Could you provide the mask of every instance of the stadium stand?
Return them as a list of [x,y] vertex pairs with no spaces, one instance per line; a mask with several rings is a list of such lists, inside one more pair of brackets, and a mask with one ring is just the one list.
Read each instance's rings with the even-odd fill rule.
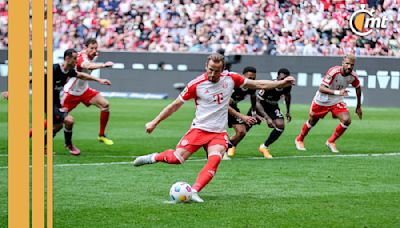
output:
[[[326,56],[347,54],[351,52],[359,56],[400,56],[400,21],[399,0],[277,0],[115,0],[55,0],[53,8],[54,18],[54,48],[66,49],[74,47],[81,50],[85,38],[92,37],[97,39],[101,50],[119,50],[135,52],[177,52],[208,53],[223,48],[226,54],[283,55],[317,55]],[[376,16],[387,16],[390,20],[386,29],[378,30],[365,37],[360,37],[353,34],[349,27],[349,17],[351,13],[360,8],[360,4],[367,4],[369,8],[374,8]],[[0,0],[0,47],[7,47],[7,2]]]

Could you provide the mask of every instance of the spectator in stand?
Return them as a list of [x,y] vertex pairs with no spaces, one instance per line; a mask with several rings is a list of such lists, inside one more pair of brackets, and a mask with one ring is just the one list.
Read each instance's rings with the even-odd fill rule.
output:
[[[53,0],[53,33],[55,49],[82,48],[86,38],[97,38],[100,50],[146,51],[193,52],[212,52],[219,48],[224,48],[227,54],[275,54],[277,49],[279,54],[286,54],[290,46],[292,54],[294,49],[291,42],[281,42],[285,34],[284,29],[288,31],[297,52],[302,54],[304,46],[311,44],[310,39],[317,38],[316,46],[318,50],[322,50],[321,54],[328,55],[334,55],[354,49],[356,54],[392,55],[397,57],[400,49],[398,40],[400,39],[399,0],[278,0],[247,1],[227,0],[223,1],[209,0],[178,0],[164,1],[122,0],[107,0],[103,1],[95,0]],[[357,36],[347,33],[349,26],[348,19],[352,12],[360,8],[360,4],[367,4],[371,8],[375,8],[377,17],[386,16],[390,19],[386,29],[366,37],[370,41],[367,49],[372,48],[373,52],[364,50],[364,43],[353,46],[353,39],[359,40]],[[7,33],[8,15],[7,1],[0,1],[0,47],[8,47]],[[330,52],[325,50],[329,40],[331,48]],[[328,40],[319,42],[319,39]],[[379,40],[380,44],[376,45]]]

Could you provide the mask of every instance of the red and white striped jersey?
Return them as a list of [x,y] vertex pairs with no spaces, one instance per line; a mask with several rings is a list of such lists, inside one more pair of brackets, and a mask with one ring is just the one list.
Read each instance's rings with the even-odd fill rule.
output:
[[[356,88],[360,86],[360,82],[356,73],[352,70],[351,74],[346,76],[344,75],[342,66],[336,66],[331,68],[330,68],[326,74],[323,78],[321,84],[327,86],[333,90],[339,90],[346,89],[350,84]],[[318,105],[325,106],[331,106],[341,102],[343,102],[343,96],[337,95],[333,95],[322,93],[318,90],[315,95],[314,100]]]
[[[79,96],[83,94],[89,87],[88,81],[77,78],[71,78],[64,87],[64,92],[66,92],[70,94],[75,96]],[[82,65],[88,62],[96,62],[94,61],[98,58],[96,57],[95,56],[92,60],[85,52],[86,51],[81,51],[78,55],[76,67],[78,72],[82,72],[86,73],[91,74],[91,70],[86,69],[81,67],[83,66]]]
[[195,117],[190,128],[196,128],[211,132],[225,132],[228,119],[228,113],[229,101],[234,89],[234,88],[241,87],[246,83],[247,79],[239,74],[231,72],[225,71],[221,73],[220,80],[216,83],[210,82],[208,79],[207,73],[200,75],[189,83],[179,96],[182,101],[185,102],[191,99],[195,99],[196,109]]

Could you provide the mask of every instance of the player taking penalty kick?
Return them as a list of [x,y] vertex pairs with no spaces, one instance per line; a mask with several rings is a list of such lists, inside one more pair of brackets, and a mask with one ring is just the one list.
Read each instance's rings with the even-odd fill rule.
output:
[[175,112],[186,102],[191,99],[195,99],[196,109],[195,117],[189,130],[186,134],[179,142],[175,149],[168,149],[163,152],[150,154],[138,157],[134,160],[133,165],[138,166],[160,162],[171,164],[182,164],[194,153],[203,146],[207,153],[207,163],[200,172],[195,182],[192,187],[193,189],[192,201],[197,202],[204,202],[198,194],[212,179],[215,175],[223,155],[227,148],[228,135],[225,128],[228,118],[228,108],[230,99],[234,88],[243,87],[250,89],[267,89],[280,88],[291,86],[296,80],[292,77],[288,77],[284,80],[280,81],[258,80],[247,79],[236,73],[224,71],[224,56],[216,53],[209,56],[206,63],[206,72],[193,80],[189,83],[176,100],[163,109],[157,117],[145,125],[146,133],[152,133],[155,128],[164,120]]
[[308,121],[303,126],[300,133],[295,140],[295,145],[298,150],[306,150],[304,146],[304,139],[312,127],[316,125],[319,120],[325,116],[328,112],[332,112],[332,116],[339,119],[340,123],[336,128],[334,132],[326,142],[326,146],[334,153],[338,153],[339,151],[336,147],[335,141],[344,133],[351,123],[351,118],[349,112],[343,99],[344,96],[348,96],[349,91],[345,89],[350,85],[356,88],[357,104],[355,112],[361,120],[362,119],[361,98],[361,89],[359,80],[355,72],[353,71],[355,62],[355,55],[346,55],[343,59],[342,66],[336,66],[331,68],[324,77],[318,91],[317,91],[312,103]]

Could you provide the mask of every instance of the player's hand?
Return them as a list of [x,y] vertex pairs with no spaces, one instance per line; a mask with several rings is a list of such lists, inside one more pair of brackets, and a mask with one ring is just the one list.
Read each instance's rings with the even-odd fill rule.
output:
[[145,127],[146,133],[151,134],[156,127],[158,125],[153,121],[146,123]]
[[111,86],[111,81],[110,81],[107,79],[99,79],[99,81],[98,82],[103,85],[107,85]]
[[294,85],[295,85],[296,80],[295,79],[293,76],[289,76],[287,77],[282,80],[284,84],[284,87],[288,87]]
[[255,124],[257,123],[257,119],[255,117],[243,115],[242,119],[246,124],[250,125],[250,126]]
[[362,111],[361,107],[357,107],[355,111],[361,121],[362,118]]
[[104,65],[104,67],[109,67],[113,66],[114,63],[110,61],[108,61],[102,65]]
[[264,118],[259,115],[256,114],[255,118],[260,122],[261,122],[266,119],[264,119]]
[[290,113],[286,113],[287,122],[289,122],[287,123],[291,122],[291,120],[292,118]]
[[275,128],[275,125],[272,119],[270,118],[268,118],[266,119],[268,127],[271,128]]
[[5,91],[1,93],[1,95],[3,98],[4,99],[8,100],[8,91]]
[[348,96],[349,94],[349,90],[343,89],[341,90],[340,91],[339,95],[344,96]]

